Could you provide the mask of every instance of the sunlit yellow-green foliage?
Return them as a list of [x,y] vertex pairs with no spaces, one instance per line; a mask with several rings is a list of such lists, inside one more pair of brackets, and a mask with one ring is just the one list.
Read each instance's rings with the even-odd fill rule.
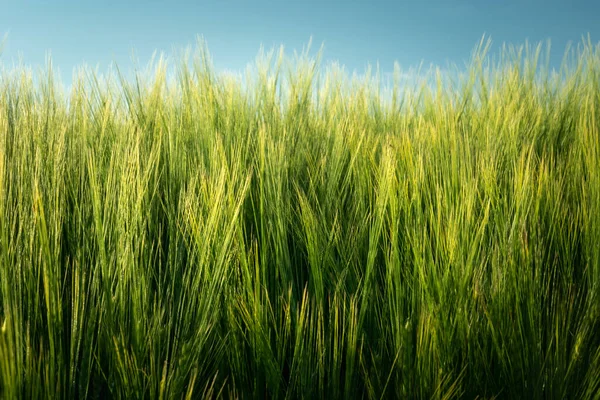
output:
[[77,74],[68,91],[55,83],[50,68],[37,77],[24,67],[0,71],[0,398],[200,398],[204,397],[279,398],[599,398],[600,375],[600,47],[587,40],[569,54],[559,72],[547,69],[543,47],[506,48],[497,62],[487,58],[484,42],[474,52],[470,67],[450,81],[440,75],[408,89],[397,84],[386,96],[374,75],[352,81],[340,67],[325,68],[305,54],[294,59],[270,52],[243,79],[216,74],[202,42],[194,56],[169,65],[163,60],[131,80],[88,73]]

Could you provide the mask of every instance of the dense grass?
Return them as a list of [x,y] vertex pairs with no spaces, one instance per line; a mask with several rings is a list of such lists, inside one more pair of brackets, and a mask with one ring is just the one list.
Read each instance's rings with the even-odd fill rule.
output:
[[1,72],[0,87],[0,389],[2,398],[198,398],[202,397],[283,398],[600,398],[600,48],[588,40],[566,58],[561,70],[552,74],[543,66],[541,48],[506,48],[497,63],[485,57],[485,46],[479,46],[461,79],[403,90],[397,85],[391,97],[380,96],[376,78],[350,81],[339,69],[321,70],[318,60],[264,57],[242,87],[234,78],[216,75],[203,45],[192,59],[181,59],[171,80],[164,62],[132,81],[117,78],[103,81],[93,74],[79,75],[68,94],[57,86],[49,69],[35,82],[26,68]]

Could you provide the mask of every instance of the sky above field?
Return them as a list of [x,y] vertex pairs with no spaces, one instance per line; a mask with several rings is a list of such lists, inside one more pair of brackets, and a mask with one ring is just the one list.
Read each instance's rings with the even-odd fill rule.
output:
[[493,41],[492,50],[497,50],[502,43],[523,44],[527,39],[531,44],[550,39],[552,43],[552,64],[559,65],[567,42],[579,43],[589,33],[594,44],[600,41],[600,0],[557,0],[534,1],[521,0],[347,1],[308,0],[298,1],[157,1],[153,0],[107,1],[64,0],[42,1],[0,1],[0,37],[7,34],[0,61],[9,66],[21,59],[23,63],[35,67],[44,65],[46,56],[50,51],[54,66],[60,70],[63,81],[70,81],[73,68],[84,63],[105,72],[111,62],[116,62],[122,69],[131,67],[133,50],[140,65],[146,65],[155,49],[169,54],[195,43],[199,34],[205,38],[216,68],[222,70],[240,71],[255,58],[261,44],[267,49],[284,45],[287,52],[302,50],[312,36],[313,53],[323,44],[323,58],[324,62],[337,61],[349,71],[363,72],[368,64],[379,64],[383,72],[391,72],[396,60],[404,70],[414,66],[435,64],[443,67],[449,63],[463,65],[484,34]]

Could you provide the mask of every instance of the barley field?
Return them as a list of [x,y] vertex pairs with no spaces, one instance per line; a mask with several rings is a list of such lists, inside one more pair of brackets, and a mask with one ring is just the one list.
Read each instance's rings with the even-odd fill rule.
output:
[[58,82],[49,62],[45,71],[32,71],[25,66],[0,70],[0,398],[172,399],[213,398],[599,399],[600,389],[600,46],[588,40],[567,50],[561,69],[548,68],[546,46],[507,46],[493,58],[487,41],[476,46],[471,61],[450,82],[432,69],[428,79],[405,88],[397,83],[383,89],[376,73],[352,79],[343,69],[304,54],[294,57],[278,52],[265,53],[242,79],[216,72],[205,45],[172,61],[160,59],[131,79],[81,70],[68,88]]

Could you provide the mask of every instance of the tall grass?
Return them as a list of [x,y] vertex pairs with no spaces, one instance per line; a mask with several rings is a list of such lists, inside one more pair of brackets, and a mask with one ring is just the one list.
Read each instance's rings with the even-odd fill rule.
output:
[[82,73],[76,76],[69,92],[60,89],[50,68],[37,79],[25,68],[2,72],[0,80],[0,388],[2,398],[195,398],[210,397],[271,398],[600,398],[600,47],[587,40],[569,54],[560,70],[553,73],[542,63],[542,47],[505,48],[498,62],[488,59],[484,42],[476,48],[469,68],[459,80],[401,90],[397,84],[391,98],[382,97],[375,77],[352,81],[338,68],[321,71],[319,59],[267,54],[246,78],[244,87],[235,79],[216,74],[204,45],[192,57],[179,60],[173,80],[164,61],[156,62],[152,73],[139,73],[134,81]]

